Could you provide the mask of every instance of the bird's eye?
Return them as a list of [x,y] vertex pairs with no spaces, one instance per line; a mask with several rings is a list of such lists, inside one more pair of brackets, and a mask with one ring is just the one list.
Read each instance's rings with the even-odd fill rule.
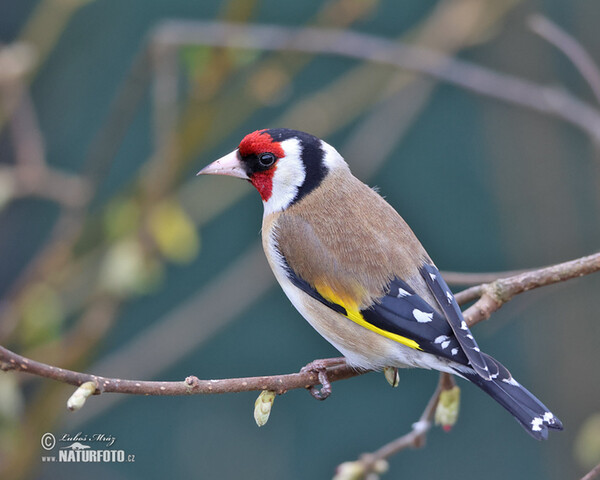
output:
[[269,152],[264,152],[266,153],[261,153],[258,157],[259,164],[263,167],[268,167],[272,166],[275,162],[276,158],[274,154]]

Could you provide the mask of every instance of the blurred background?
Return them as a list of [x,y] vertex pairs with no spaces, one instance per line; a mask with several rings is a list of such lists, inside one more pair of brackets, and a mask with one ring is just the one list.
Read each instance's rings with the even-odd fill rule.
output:
[[[312,132],[338,148],[359,178],[377,187],[413,228],[441,270],[482,272],[537,267],[596,252],[600,235],[600,85],[588,61],[556,27],[574,38],[598,62],[600,3],[581,0],[402,0],[229,0],[205,2],[182,0],[3,0],[0,5],[0,344],[28,357],[57,366],[105,376],[149,380],[181,380],[191,374],[207,379],[296,372],[313,359],[339,355],[295,311],[273,281],[259,244],[262,202],[249,184],[227,178],[195,178],[198,169],[236,147],[243,135],[259,128],[283,126]],[[86,478],[93,479],[223,478],[302,479],[331,477],[339,463],[354,459],[405,433],[419,416],[439,379],[435,372],[402,370],[399,389],[390,388],[379,373],[333,384],[333,395],[321,404],[299,389],[276,399],[269,423],[259,430],[252,415],[256,393],[185,397],[140,397],[110,394],[91,398],[82,410],[69,414],[65,406],[73,387],[12,372],[0,374],[0,478],[12,479]],[[600,461],[600,325],[597,308],[600,277],[596,275],[522,294],[474,329],[482,349],[498,358],[563,420],[566,430],[543,443],[534,442],[509,415],[477,389],[463,383],[460,420],[449,435],[434,427],[423,450],[405,451],[391,459],[389,478],[577,479]],[[115,447],[135,455],[135,463],[51,464],[42,462],[41,435],[46,432],[114,435]],[[337,29],[338,37],[309,35],[311,48],[300,32],[307,27]],[[232,32],[218,22],[233,22],[251,29]],[[257,27],[258,23],[278,26],[277,36]],[[418,52],[395,49],[400,44],[425,49]],[[383,57],[392,63],[367,61]]]

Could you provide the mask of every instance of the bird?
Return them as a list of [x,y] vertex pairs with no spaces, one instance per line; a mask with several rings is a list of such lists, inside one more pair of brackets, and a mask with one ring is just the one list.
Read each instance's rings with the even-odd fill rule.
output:
[[241,178],[250,182],[260,194],[264,209],[261,234],[264,252],[275,277],[289,300],[310,325],[344,356],[348,365],[361,370],[414,367],[432,369],[457,375],[478,386],[509,412],[531,436],[539,440],[548,438],[548,429],[562,430],[562,423],[546,406],[516,380],[502,364],[480,350],[448,285],[412,230],[397,212],[378,192],[355,177],[343,157],[331,145],[311,134],[287,128],[269,128],[255,131],[245,136],[236,149],[200,170],[197,175],[222,175]]

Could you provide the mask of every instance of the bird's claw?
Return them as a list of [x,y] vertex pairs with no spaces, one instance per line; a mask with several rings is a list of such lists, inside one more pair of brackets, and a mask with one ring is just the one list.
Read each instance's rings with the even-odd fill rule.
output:
[[331,383],[329,381],[327,373],[327,368],[342,363],[342,359],[336,358],[334,359],[326,359],[316,360],[308,364],[301,369],[301,373],[310,372],[317,373],[321,388],[319,388],[315,385],[307,387],[312,397],[318,400],[324,400],[329,397],[332,391]]

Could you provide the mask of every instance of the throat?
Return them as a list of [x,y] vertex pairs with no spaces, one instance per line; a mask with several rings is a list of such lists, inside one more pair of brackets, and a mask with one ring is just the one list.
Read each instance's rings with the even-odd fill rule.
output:
[[252,175],[250,181],[252,184],[258,191],[260,195],[263,202],[268,202],[272,195],[273,191],[273,178],[275,169],[271,169],[263,172],[258,172]]

